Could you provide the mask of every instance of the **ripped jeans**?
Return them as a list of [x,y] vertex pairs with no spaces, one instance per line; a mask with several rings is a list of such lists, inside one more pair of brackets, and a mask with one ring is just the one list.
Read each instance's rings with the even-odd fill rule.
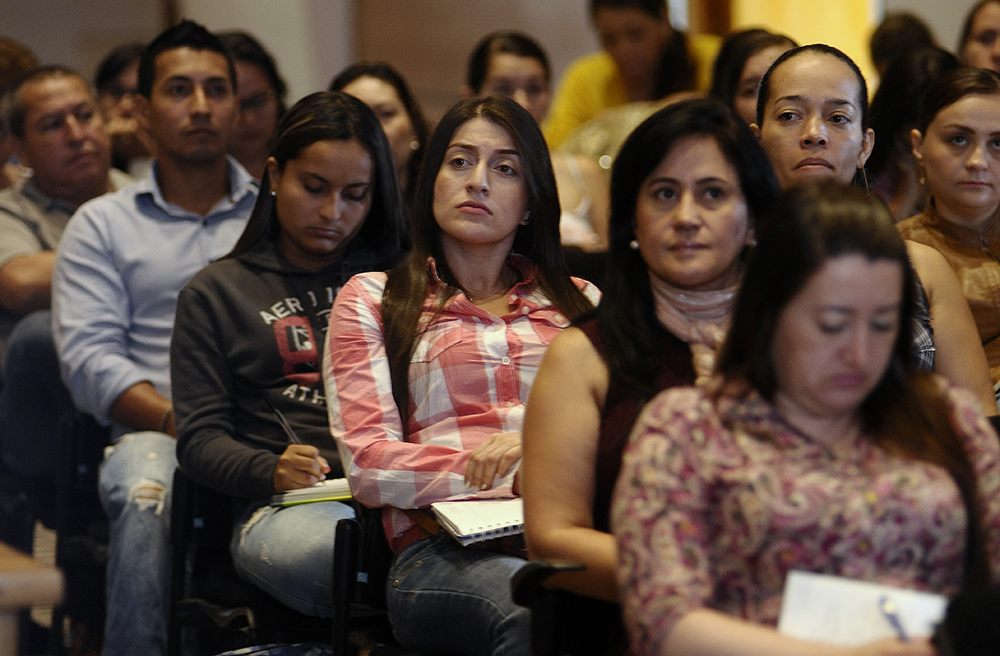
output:
[[170,489],[176,466],[176,440],[163,433],[147,431],[125,434],[106,454],[100,470],[99,488],[101,499],[110,521],[110,539],[107,570],[107,616],[103,656],[138,655],[161,656],[166,650],[170,557]]
[[352,506],[338,502],[319,502],[281,508],[268,506],[270,499],[251,501],[242,513],[238,513],[230,548],[236,572],[245,580],[256,585],[285,604],[305,614],[323,617],[332,616],[332,578],[335,528],[340,519],[353,518],[355,514]]

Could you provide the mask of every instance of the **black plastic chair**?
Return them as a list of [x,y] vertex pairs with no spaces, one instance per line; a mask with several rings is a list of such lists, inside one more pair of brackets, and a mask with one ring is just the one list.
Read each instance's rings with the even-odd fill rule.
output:
[[330,620],[305,615],[286,606],[253,585],[240,579],[233,566],[229,548],[233,525],[233,498],[193,482],[177,468],[173,481],[171,509],[171,540],[172,552],[167,653],[172,656],[184,654],[212,654],[262,643],[305,642],[328,642],[331,638]]
[[531,643],[533,656],[573,656],[618,655],[627,653],[627,638],[620,620],[620,605],[545,586],[545,582],[552,576],[560,572],[581,571],[586,567],[578,562],[537,560],[529,562],[512,577],[511,585],[514,602],[531,609]]
[[[100,501],[98,491],[98,475],[105,449],[110,443],[110,430],[100,424],[91,416],[78,411],[63,419],[57,452],[56,503],[55,530],[57,534],[56,564],[64,573],[65,587],[64,602],[53,610],[50,647],[53,654],[63,654],[68,641],[83,640],[88,641],[87,647],[99,649],[105,621],[105,578],[109,529],[107,518]],[[74,635],[63,636],[67,616]]]

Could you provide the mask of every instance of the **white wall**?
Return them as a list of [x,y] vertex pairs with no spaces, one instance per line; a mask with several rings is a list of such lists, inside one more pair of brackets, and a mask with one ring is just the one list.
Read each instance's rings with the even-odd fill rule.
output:
[[90,79],[100,59],[112,48],[129,41],[146,42],[158,33],[161,28],[161,0],[0,0],[0,35],[19,41],[34,51],[43,64],[59,64],[75,67]]
[[930,25],[941,46],[954,52],[956,48],[962,23],[971,7],[976,4],[979,0],[884,0],[886,13],[893,12],[908,11],[921,17]]
[[251,33],[269,50],[278,62],[279,70],[289,86],[289,105],[306,94],[325,88],[334,73],[355,60],[355,0],[181,0],[179,7],[181,15],[201,23],[213,31],[237,29]]

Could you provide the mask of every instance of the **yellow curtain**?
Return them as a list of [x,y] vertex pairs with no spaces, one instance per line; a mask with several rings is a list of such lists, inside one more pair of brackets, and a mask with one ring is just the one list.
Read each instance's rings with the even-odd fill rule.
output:
[[733,31],[754,27],[761,27],[790,36],[802,45],[819,42],[829,44],[842,50],[858,63],[864,73],[870,88],[875,87],[878,81],[870,60],[868,41],[873,30],[881,18],[881,0],[840,0],[836,2],[818,3],[799,0],[730,0],[731,22]]

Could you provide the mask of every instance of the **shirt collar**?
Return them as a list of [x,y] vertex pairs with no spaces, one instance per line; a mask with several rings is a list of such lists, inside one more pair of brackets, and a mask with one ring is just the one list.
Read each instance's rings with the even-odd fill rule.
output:
[[49,196],[40,190],[35,182],[32,178],[28,178],[23,182],[20,190],[22,194],[40,208],[45,214],[49,214],[57,210],[61,211],[71,216],[79,206],[66,201]]
[[148,175],[137,183],[135,187],[136,195],[149,195],[155,204],[168,214],[180,217],[193,217],[200,220],[209,216],[228,211],[239,205],[248,194],[255,196],[259,186],[256,180],[231,156],[227,155],[227,175],[229,191],[205,217],[183,209],[165,200],[157,182],[158,168],[158,161],[154,160]]
[[[506,263],[519,273],[520,281],[512,288],[512,292],[520,294],[526,290],[533,290],[535,286],[535,280],[539,270],[537,265],[521,255],[512,253],[507,256]],[[439,277],[435,258],[428,255],[427,264],[427,271],[430,287],[434,289],[446,289],[450,285]]]
[[[534,309],[551,304],[537,283],[538,265],[521,255],[510,253],[505,262],[517,271],[521,280],[510,289],[511,303],[518,308],[526,307]],[[450,289],[455,289],[438,276],[436,261],[433,257],[428,257],[427,264],[428,285],[429,291],[426,303],[427,307],[434,308],[443,294],[448,294]],[[460,301],[472,304],[460,290],[444,303],[446,307]]]

